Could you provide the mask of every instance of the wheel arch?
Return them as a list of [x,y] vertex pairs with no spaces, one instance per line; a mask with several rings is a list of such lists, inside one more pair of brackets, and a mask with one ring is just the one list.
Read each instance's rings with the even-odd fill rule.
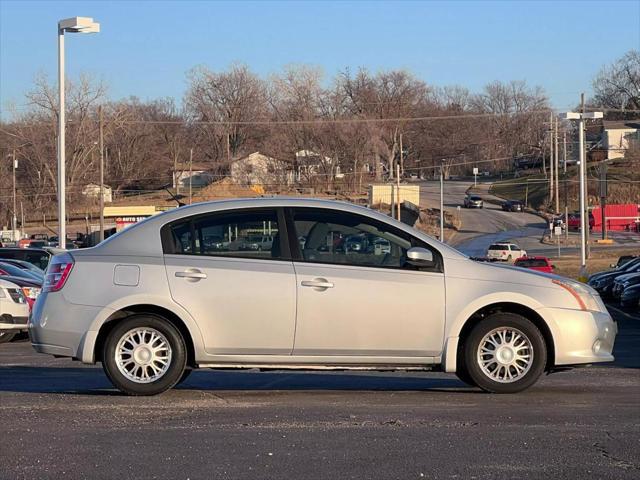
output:
[[[466,339],[473,328],[484,319],[490,315],[496,313],[511,313],[519,315],[531,321],[540,331],[545,341],[547,352],[545,371],[552,370],[555,364],[555,341],[551,330],[548,324],[542,316],[535,310],[529,306],[514,302],[494,302],[486,305],[478,309],[468,317],[462,326],[457,336],[456,355],[456,361],[455,366],[460,356]],[[449,367],[446,371],[450,371]]]
[[175,312],[165,307],[152,304],[134,304],[122,308],[114,312],[107,318],[102,323],[98,331],[93,348],[94,361],[101,361],[103,346],[110,332],[123,320],[137,314],[148,314],[158,316],[165,319],[178,329],[184,340],[187,351],[187,365],[193,368],[196,366],[196,347],[192,333],[184,320]]

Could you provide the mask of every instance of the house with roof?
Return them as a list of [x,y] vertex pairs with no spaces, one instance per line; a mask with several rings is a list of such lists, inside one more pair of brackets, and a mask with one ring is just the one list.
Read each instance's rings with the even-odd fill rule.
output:
[[263,154],[259,152],[255,152],[242,158],[232,161],[229,166],[229,175],[234,182],[241,185],[282,186],[291,185],[294,181],[294,172],[292,163],[277,159]]

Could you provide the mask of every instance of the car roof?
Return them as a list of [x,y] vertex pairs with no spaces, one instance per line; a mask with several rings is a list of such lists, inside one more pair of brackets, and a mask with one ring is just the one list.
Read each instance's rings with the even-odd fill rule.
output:
[[197,203],[170,210],[150,217],[111,236],[96,246],[91,248],[67,251],[73,256],[110,255],[153,256],[162,255],[162,248],[159,230],[164,225],[187,217],[224,211],[256,208],[301,207],[333,209],[363,215],[392,225],[436,245],[443,255],[456,258],[466,258],[463,254],[448,245],[440,243],[434,238],[384,214],[372,209],[351,203],[328,199],[309,198],[278,196],[271,197],[239,198]]

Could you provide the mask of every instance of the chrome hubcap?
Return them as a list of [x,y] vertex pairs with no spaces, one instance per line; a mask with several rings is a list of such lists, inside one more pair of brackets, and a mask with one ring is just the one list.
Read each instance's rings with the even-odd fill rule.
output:
[[484,374],[493,380],[500,383],[511,383],[521,379],[531,369],[534,354],[531,342],[525,334],[517,329],[509,327],[501,327],[491,331],[484,336],[479,345],[477,355],[477,362]]
[[137,383],[151,383],[161,378],[166,372],[171,364],[172,352],[169,342],[163,334],[157,330],[147,327],[140,327],[131,330],[124,334],[116,346],[115,359],[118,370],[128,379]]

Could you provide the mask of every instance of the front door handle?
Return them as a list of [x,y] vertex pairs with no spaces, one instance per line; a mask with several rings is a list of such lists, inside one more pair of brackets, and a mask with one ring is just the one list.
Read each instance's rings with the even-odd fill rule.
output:
[[207,278],[207,274],[197,269],[187,269],[189,270],[175,272],[175,276],[179,278],[185,278],[189,281],[195,282]]
[[321,278],[317,278],[309,281],[301,281],[301,285],[305,287],[311,287],[320,290],[325,290],[329,288],[333,288],[335,283],[330,282],[325,279]]

